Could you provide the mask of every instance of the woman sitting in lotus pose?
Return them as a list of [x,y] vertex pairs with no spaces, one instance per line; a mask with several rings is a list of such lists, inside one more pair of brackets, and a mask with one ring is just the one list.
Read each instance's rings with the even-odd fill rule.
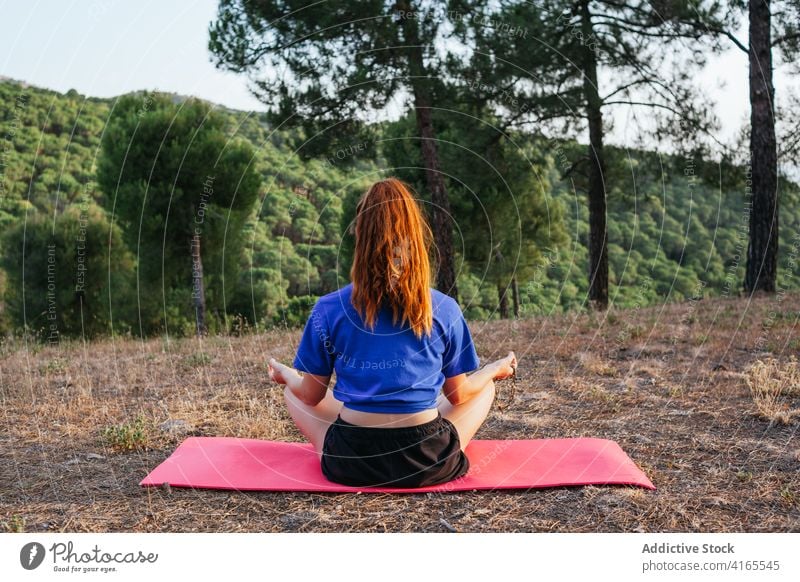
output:
[[[407,185],[392,177],[376,183],[359,199],[355,221],[355,251],[350,284],[317,300],[307,321],[292,368],[269,358],[269,377],[284,386],[285,401],[290,415],[320,456],[322,473],[332,482],[355,486],[419,487],[447,482],[466,474],[470,464],[463,451],[486,417],[495,397],[495,380],[511,377],[517,364],[514,352],[471,374],[480,364],[469,330],[457,301],[431,287],[429,252],[432,233]],[[327,388],[333,371],[337,379],[331,393]]]

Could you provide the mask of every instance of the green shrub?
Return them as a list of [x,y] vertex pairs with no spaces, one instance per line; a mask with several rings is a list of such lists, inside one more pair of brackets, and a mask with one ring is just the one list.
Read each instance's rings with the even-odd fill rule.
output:
[[127,451],[142,449],[146,447],[148,441],[147,436],[145,422],[140,415],[134,421],[117,425],[110,426],[103,429],[102,435],[107,444],[114,450]]

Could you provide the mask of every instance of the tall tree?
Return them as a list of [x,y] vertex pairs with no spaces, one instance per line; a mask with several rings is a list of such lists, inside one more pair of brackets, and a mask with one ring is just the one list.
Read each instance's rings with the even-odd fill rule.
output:
[[450,205],[446,183],[441,172],[432,109],[436,101],[436,88],[443,69],[441,50],[452,46],[440,42],[451,27],[450,16],[445,2],[402,0],[352,0],[345,2],[310,3],[305,0],[286,0],[279,2],[250,2],[246,0],[221,0],[216,21],[211,24],[209,47],[219,67],[251,74],[255,92],[269,107],[271,121],[278,127],[297,125],[305,129],[305,142],[300,146],[301,154],[314,155],[332,151],[331,144],[344,141],[357,143],[372,140],[366,123],[370,114],[382,111],[399,95],[409,94],[416,120],[416,130],[423,161],[425,179],[432,203],[432,224],[438,255],[437,287],[457,299],[458,295],[454,265]]
[[760,290],[775,292],[777,273],[779,213],[778,202],[777,146],[775,128],[775,120],[771,28],[771,0],[749,0],[749,77],[751,113],[750,120],[751,129],[750,139],[752,192],[752,204],[749,229],[749,239],[744,287],[749,292]]
[[[792,61],[800,54],[800,0],[730,0],[729,15],[725,25],[705,25],[710,32],[730,41],[732,45],[748,55],[750,115],[749,158],[746,162],[750,172],[751,203],[748,246],[744,288],[749,293],[759,290],[776,292],[779,238],[779,200],[778,143],[776,136],[776,111],[773,78],[774,59],[772,50],[777,49],[782,52],[785,60]],[[748,41],[738,39],[735,26],[746,13],[748,20]],[[786,142],[784,152],[790,154],[796,151],[796,137],[791,129],[785,134]],[[787,125],[794,125],[791,119],[786,119]]]
[[[462,273],[478,273],[481,280],[496,289],[497,304],[488,307],[503,318],[520,312],[519,294],[514,292],[517,279],[527,280],[540,268],[547,252],[568,242],[561,203],[553,199],[548,177],[551,163],[532,137],[517,133],[505,134],[499,128],[499,118],[486,105],[473,100],[473,94],[449,83],[441,95],[434,115],[436,124],[444,129],[439,133],[441,166],[444,174],[451,177],[450,191],[453,195],[452,216],[459,227],[459,259],[463,261]],[[383,138],[383,154],[389,166],[413,169],[419,155],[412,140],[414,121],[407,116],[389,126]],[[404,179],[414,180],[413,172],[406,170],[408,175],[399,172]]]
[[443,123],[448,129],[443,134],[443,167],[448,174],[459,178],[453,188],[459,202],[453,209],[464,236],[464,257],[466,265],[496,287],[498,300],[497,311],[502,319],[520,313],[517,279],[528,280],[541,267],[547,253],[566,244],[568,239],[564,223],[564,208],[552,197],[552,186],[549,182],[550,161],[536,140],[519,132],[502,133],[497,116],[478,103],[469,108],[469,96],[453,99],[454,105],[442,112]]
[[466,26],[456,29],[474,49],[470,58],[460,65],[464,77],[485,76],[483,83],[471,82],[504,113],[506,127],[532,126],[538,129],[557,120],[563,123],[562,131],[583,127],[588,133],[587,154],[572,165],[565,175],[582,172],[586,175],[590,230],[588,242],[589,303],[600,310],[608,306],[608,269],[606,211],[607,179],[604,145],[606,130],[605,112],[617,105],[650,109],[651,130],[658,135],[671,135],[681,140],[691,131],[704,132],[712,125],[695,97],[691,83],[692,65],[699,65],[704,57],[699,53],[685,54],[683,66],[675,66],[680,57],[679,39],[694,38],[702,35],[692,23],[702,14],[713,15],[717,9],[713,3],[707,9],[687,0],[654,6],[639,0],[511,0],[498,3],[487,0],[464,0],[459,3],[463,12],[492,25],[483,29]]
[[[260,178],[253,167],[253,147],[226,134],[225,122],[207,103],[194,99],[176,104],[168,94],[147,94],[123,96],[115,105],[103,137],[97,172],[98,183],[105,194],[104,202],[123,227],[127,243],[137,255],[140,298],[147,307],[140,323],[140,333],[148,333],[155,327],[159,311],[164,314],[164,325],[168,328],[168,313],[183,312],[191,305],[196,334],[206,334],[206,282],[209,270],[203,268],[210,258],[215,264],[224,263],[226,272],[217,272],[215,279],[222,284],[235,282],[243,242],[238,234],[257,198]],[[160,286],[162,303],[160,311],[155,299]]]

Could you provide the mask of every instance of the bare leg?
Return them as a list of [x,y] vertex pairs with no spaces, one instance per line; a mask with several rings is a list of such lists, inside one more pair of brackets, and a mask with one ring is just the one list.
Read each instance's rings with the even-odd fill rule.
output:
[[310,406],[300,401],[287,387],[284,391],[285,400],[288,411],[299,429],[313,445],[317,454],[321,456],[325,435],[330,425],[336,418],[343,403],[334,399],[332,389],[327,391],[324,399],[315,406]]
[[453,405],[441,393],[438,407],[442,415],[454,424],[459,435],[460,444],[462,452],[485,420],[495,398],[496,390],[494,382],[490,380],[483,390],[466,402],[458,405]]

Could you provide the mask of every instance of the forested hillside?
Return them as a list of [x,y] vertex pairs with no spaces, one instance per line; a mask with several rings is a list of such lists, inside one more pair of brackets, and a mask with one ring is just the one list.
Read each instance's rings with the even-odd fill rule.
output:
[[[125,245],[116,219],[112,228],[109,202],[94,180],[101,138],[115,100],[85,98],[73,92],[62,94],[6,81],[0,83],[3,134],[1,223],[3,234],[3,322],[7,330],[20,329],[24,319],[30,329],[41,332],[47,325],[47,245],[52,238],[58,248],[56,286],[59,291],[55,310],[60,332],[74,335],[81,332],[81,311],[76,305],[78,228],[83,218],[88,257],[83,298],[83,327],[98,332],[140,332],[137,303],[153,299],[160,305],[161,317],[172,324],[169,333],[183,333],[192,327],[191,319],[173,317],[174,303],[170,288],[163,291],[166,298],[137,297],[136,269],[144,261],[159,261],[159,257],[139,256]],[[217,108],[225,116],[229,133],[247,139],[257,151],[256,165],[264,180],[255,209],[244,225],[244,247],[235,281],[226,283],[225,297],[214,301],[213,267],[209,284],[219,327],[225,314],[220,312],[223,303],[229,317],[242,313],[252,326],[254,312],[262,324],[298,324],[315,296],[335,289],[342,200],[363,191],[367,177],[340,171],[324,161],[300,162],[284,144],[290,134],[268,131],[257,115]],[[228,326],[241,325],[242,319],[228,320]],[[221,249],[207,249],[210,255],[221,254]]]
[[[114,191],[104,192],[96,183],[99,148],[116,101],[35,88],[4,80],[0,84],[2,143],[0,147],[0,227],[2,231],[2,329],[7,333],[27,329],[44,337],[126,333],[147,335],[155,333],[190,334],[193,328],[186,290],[160,286],[154,293],[139,280],[146,261],[158,272],[160,257],[136,252],[136,233],[124,232],[115,209]],[[358,196],[379,176],[394,173],[414,183],[427,200],[423,182],[414,174],[416,146],[400,147],[405,120],[375,128],[374,144],[340,144],[323,157],[308,160],[292,153],[304,137],[298,133],[271,130],[259,115],[214,107],[224,118],[227,135],[248,142],[256,153],[254,164],[262,180],[254,208],[235,234],[225,230],[232,223],[223,211],[209,218],[210,226],[243,239],[242,250],[231,257],[222,246],[203,248],[210,330],[235,330],[242,326],[300,325],[315,298],[347,283],[350,242],[346,231]],[[586,296],[588,216],[580,169],[569,171],[586,147],[541,136],[518,135],[501,159],[486,162],[500,169],[496,179],[476,166],[472,184],[467,171],[449,191],[457,225],[455,243],[461,304],[469,318],[499,318],[502,292],[515,282],[518,288],[518,310],[521,316],[582,307]],[[702,296],[738,295],[741,288],[747,250],[746,174],[741,168],[723,167],[698,159],[608,147],[609,167],[608,220],[611,302],[618,306],[637,306]],[[797,262],[800,215],[797,185],[782,181],[779,280],[782,289],[800,288]],[[443,164],[465,163],[463,154],[442,146]],[[513,187],[504,190],[503,182],[513,174]],[[147,113],[148,99],[142,94],[142,114]]]

